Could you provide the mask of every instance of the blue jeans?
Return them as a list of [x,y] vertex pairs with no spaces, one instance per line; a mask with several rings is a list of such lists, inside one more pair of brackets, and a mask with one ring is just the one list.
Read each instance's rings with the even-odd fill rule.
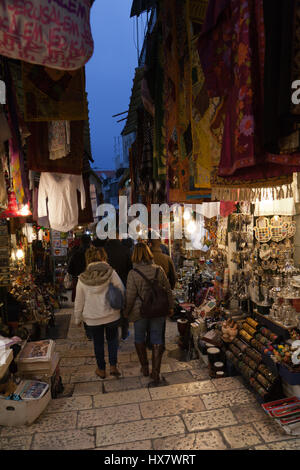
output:
[[165,317],[158,317],[151,319],[141,319],[134,322],[135,339],[135,343],[142,343],[146,342],[146,334],[148,328],[150,332],[150,340],[151,344],[164,344],[163,334],[165,322]]
[[106,339],[108,344],[109,362],[111,366],[117,366],[117,355],[119,343],[118,336],[118,326],[107,327],[104,325],[91,326],[87,325],[87,330],[93,339],[95,355],[97,363],[99,369],[104,370],[106,365],[105,359],[104,344],[104,329],[106,334]]

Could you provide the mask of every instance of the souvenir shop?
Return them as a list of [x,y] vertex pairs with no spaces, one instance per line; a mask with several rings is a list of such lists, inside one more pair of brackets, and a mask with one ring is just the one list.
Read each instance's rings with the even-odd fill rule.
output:
[[[244,383],[263,406],[266,412],[272,416],[269,403],[274,402],[273,407],[280,407],[282,399],[286,406],[276,416],[287,433],[299,435],[299,421],[294,415],[284,418],[287,405],[299,413],[300,397],[300,261],[297,246],[299,223],[297,196],[298,192],[296,184],[283,189],[289,197],[278,200],[270,198],[272,191],[265,190],[256,195],[252,203],[229,201],[202,204],[201,213],[205,214],[196,231],[197,241],[187,229],[187,243],[181,243],[181,264],[178,268],[178,280],[174,293],[176,300],[175,318],[177,322],[180,348],[185,351],[186,360],[199,358],[208,367],[210,376],[214,378],[241,376]],[[176,240],[171,244],[175,246]]]

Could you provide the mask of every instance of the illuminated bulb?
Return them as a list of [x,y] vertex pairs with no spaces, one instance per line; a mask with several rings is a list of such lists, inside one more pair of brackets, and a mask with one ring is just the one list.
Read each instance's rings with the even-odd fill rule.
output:
[[28,204],[27,205],[23,205],[22,209],[19,211],[20,215],[25,216],[27,216],[31,214],[31,212],[30,212]]
[[21,259],[24,258],[24,253],[22,249],[18,249],[16,253],[16,256],[19,261]]
[[11,254],[11,258],[14,262],[16,259],[16,255],[15,250],[12,250]]
[[186,221],[191,219],[191,212],[189,210],[185,210],[184,213],[183,217]]
[[193,221],[191,221],[187,226],[187,232],[191,234],[195,232],[196,230],[196,223]]

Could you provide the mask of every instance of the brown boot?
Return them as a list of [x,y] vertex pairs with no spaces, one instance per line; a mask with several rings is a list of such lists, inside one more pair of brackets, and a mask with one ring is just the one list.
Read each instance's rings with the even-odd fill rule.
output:
[[101,378],[102,379],[104,379],[106,377],[106,373],[105,370],[102,370],[98,368],[95,370],[95,374]]
[[117,366],[112,366],[111,364],[110,369],[110,375],[116,376],[117,377],[121,376],[121,372],[117,369]]
[[140,363],[142,367],[141,366],[141,371],[145,377],[149,376],[149,367],[147,353],[146,347],[145,343],[135,343],[135,347],[137,352]]
[[164,345],[160,345],[154,344],[152,347],[152,371],[151,376],[154,380],[148,384],[148,387],[155,387],[159,385],[166,385],[166,382],[162,382],[160,378],[160,372],[162,356],[164,351]]

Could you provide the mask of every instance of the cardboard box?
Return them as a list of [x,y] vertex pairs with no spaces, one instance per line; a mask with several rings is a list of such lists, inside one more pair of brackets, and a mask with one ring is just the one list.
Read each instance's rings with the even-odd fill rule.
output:
[[44,411],[51,399],[51,390],[49,389],[43,397],[39,399],[31,400],[20,400],[22,401],[7,400],[3,398],[0,398],[0,426],[14,426],[29,425],[33,423],[40,415]]

